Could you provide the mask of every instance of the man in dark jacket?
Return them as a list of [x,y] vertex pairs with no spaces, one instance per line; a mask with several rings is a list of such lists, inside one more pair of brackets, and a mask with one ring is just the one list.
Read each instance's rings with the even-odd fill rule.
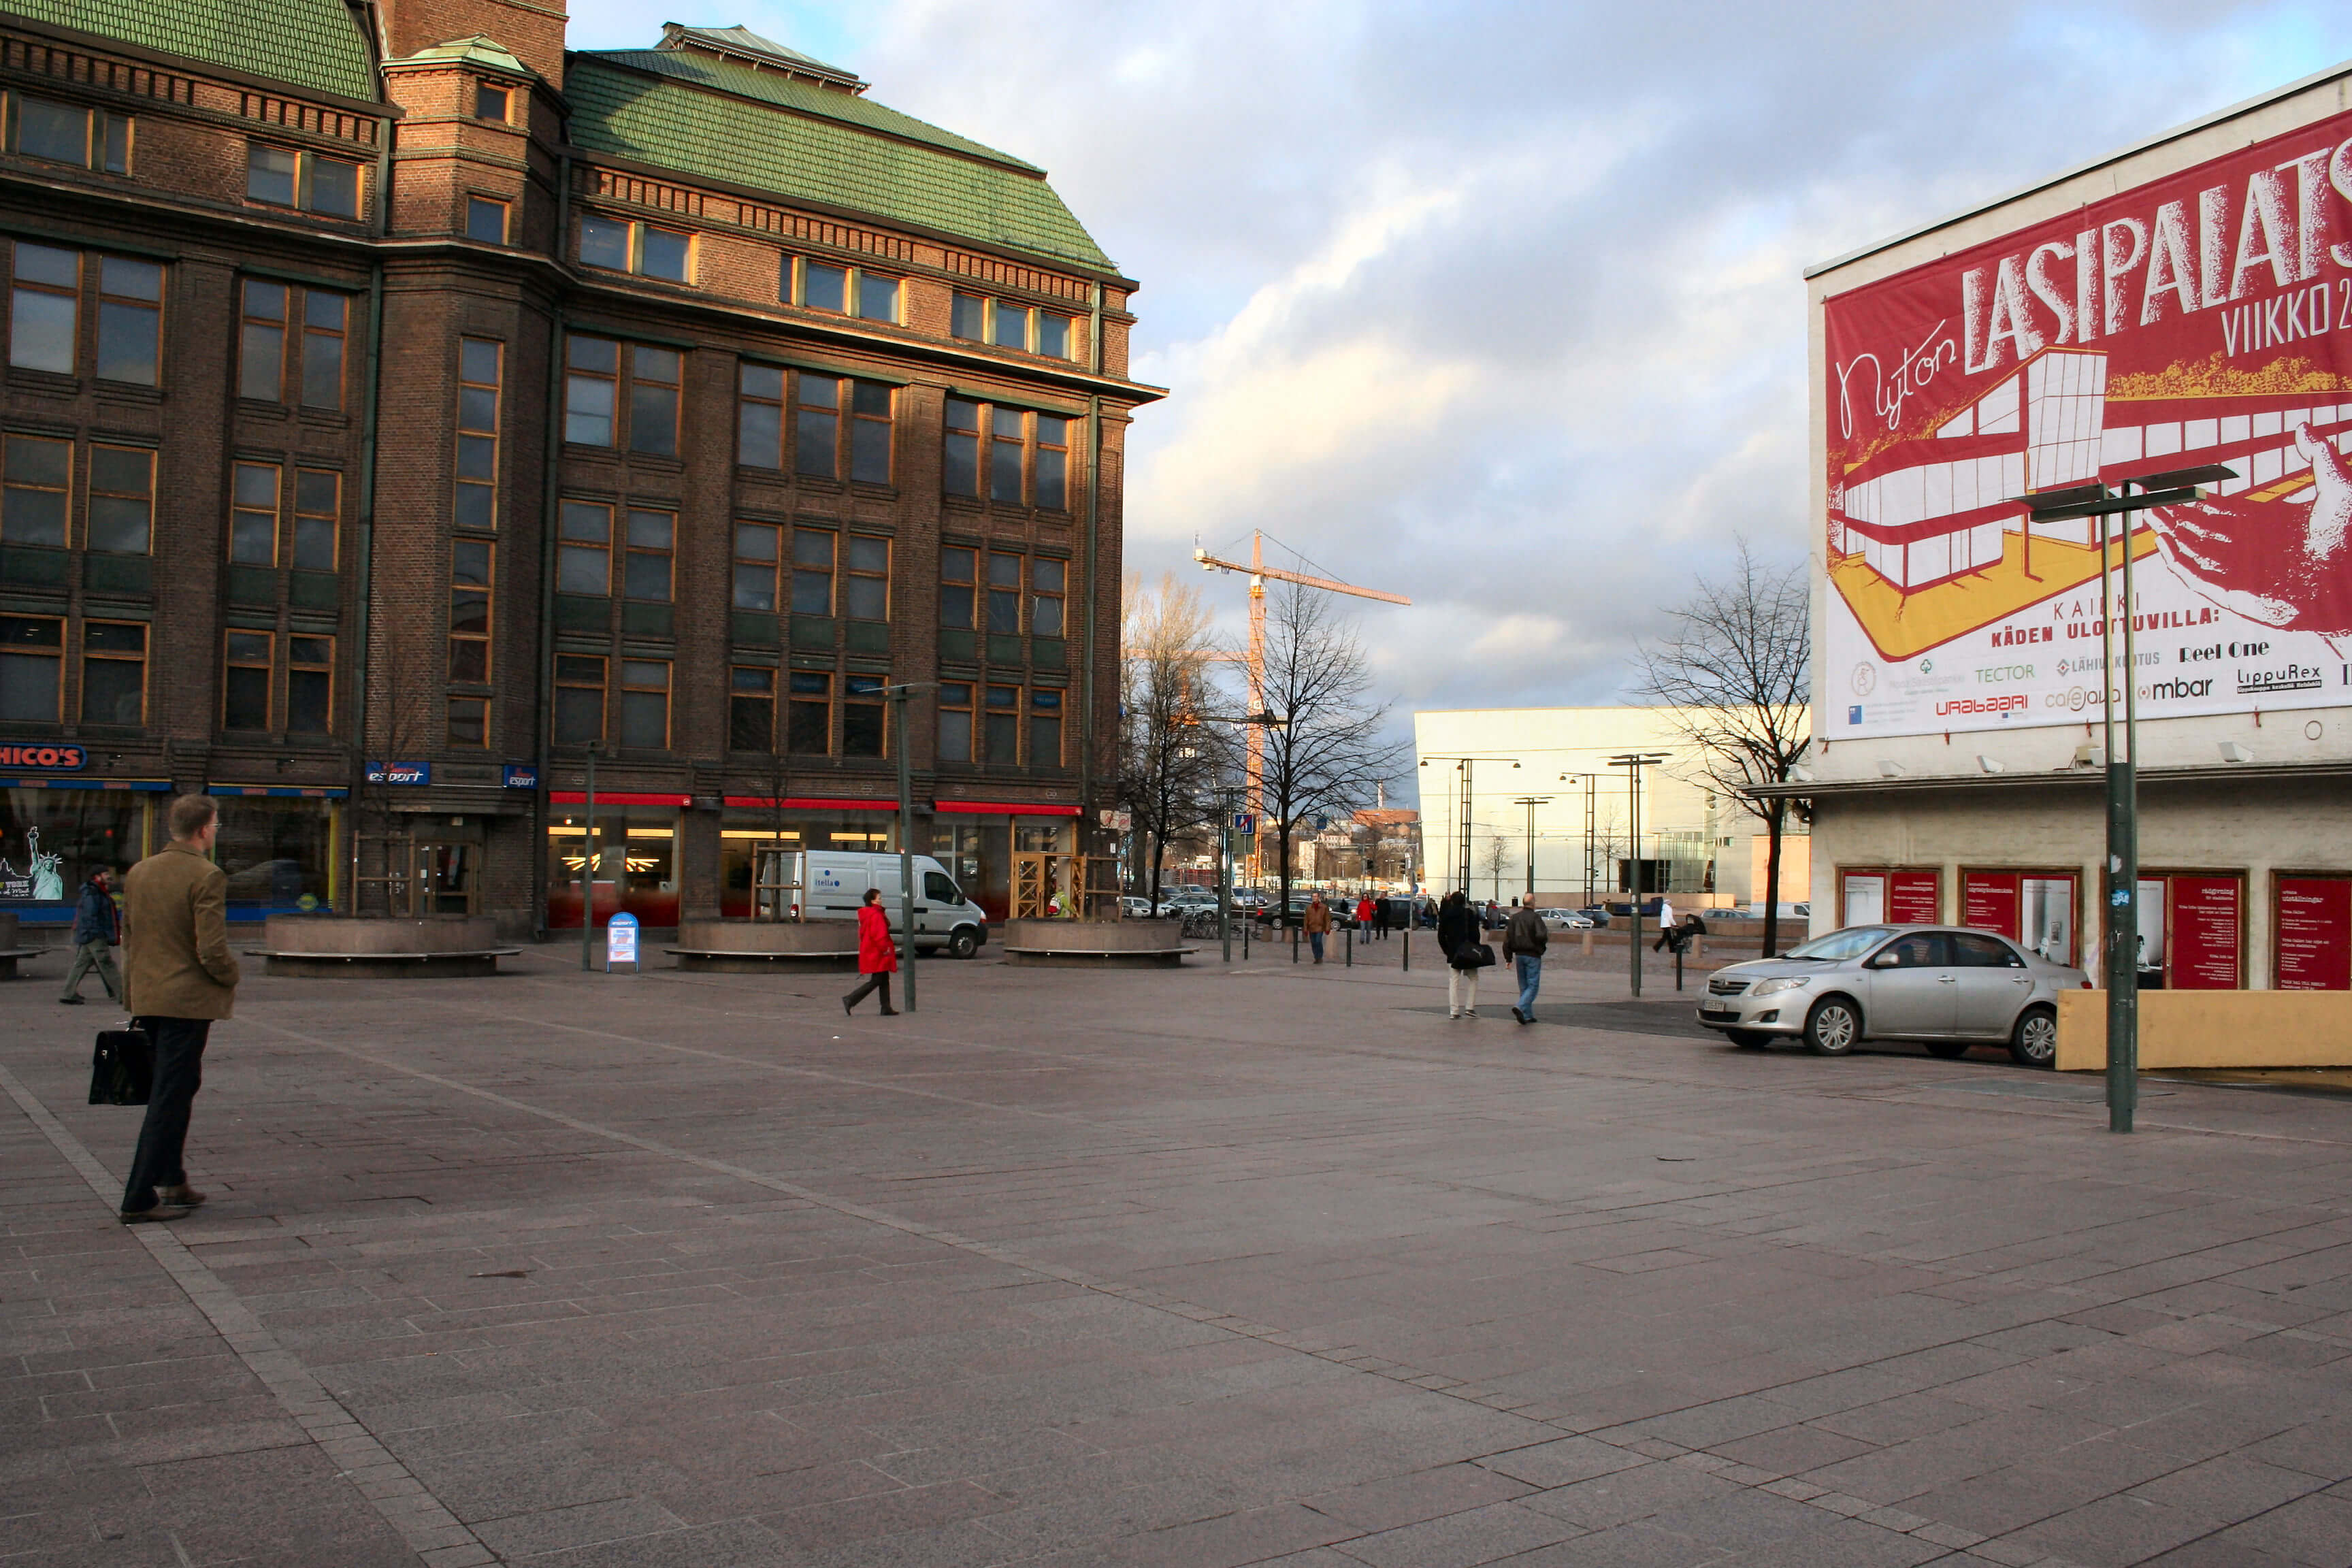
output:
[[1519,987],[1518,999],[1511,1011],[1522,1026],[1533,1023],[1532,1010],[1539,989],[1541,967],[1548,942],[1548,932],[1530,899],[1526,904],[1516,904],[1509,918],[1503,943],[1504,956],[1513,961]]
[[96,971],[109,997],[120,1006],[123,999],[122,984],[111,951],[120,942],[119,912],[110,893],[107,870],[103,867],[92,871],[80,889],[70,936],[76,951],[59,1001],[63,1005],[83,1005],[78,991],[87,973]]

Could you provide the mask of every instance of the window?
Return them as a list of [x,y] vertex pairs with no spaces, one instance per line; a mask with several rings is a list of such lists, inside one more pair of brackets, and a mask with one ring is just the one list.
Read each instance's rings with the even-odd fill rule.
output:
[[277,563],[277,541],[281,468],[273,464],[238,463],[234,466],[229,552],[231,563],[270,567]]
[[634,273],[677,282],[689,281],[692,244],[689,234],[592,213],[583,213],[581,221],[579,259],[583,265],[607,270]]
[[1037,338],[1036,352],[1044,356],[1066,360],[1070,358],[1070,318],[1047,311],[1037,312]]
[[1066,488],[1069,418],[1041,413],[1034,416],[1035,447],[1033,462],[1034,505],[1042,510],[1066,510]]
[[995,346],[1011,348],[1025,352],[1029,346],[1029,311],[1024,308],[1014,306],[1003,301],[993,303],[992,342]]
[[738,463],[743,466],[773,469],[782,467],[783,371],[776,366],[745,363],[739,368],[739,435]]
[[326,637],[294,635],[288,637],[288,687],[287,730],[293,733],[326,734],[331,731],[332,713],[333,639]]
[[495,245],[507,244],[508,234],[509,203],[478,195],[468,195],[467,203],[466,237],[473,241]]
[[1023,555],[992,551],[988,557],[987,631],[993,635],[1016,635],[1021,631],[1020,606],[1023,584]]
[[887,538],[852,534],[847,541],[843,612],[850,619],[880,621],[888,619],[890,542]]
[[985,326],[987,301],[984,298],[958,291],[952,297],[950,328],[951,335],[959,339],[975,342],[985,342]]
[[568,339],[565,407],[565,442],[603,447],[614,446],[617,403],[619,344],[611,340],[573,335]]
[[1025,416],[1018,410],[1000,406],[992,408],[992,422],[990,500],[1019,505],[1023,500],[1023,478],[1022,469]]
[[676,351],[636,344],[630,349],[631,371],[629,447],[632,452],[664,456],[676,456],[680,396],[681,354]]
[[984,761],[1008,765],[1017,763],[1020,717],[1020,690],[1019,687],[992,685],[985,688]]
[[807,309],[843,312],[846,310],[848,271],[845,268],[810,261],[802,265],[802,288],[800,303]]
[[884,384],[859,380],[852,382],[851,478],[856,482],[889,484],[892,469],[892,423],[893,388]]
[[861,272],[857,280],[857,314],[860,319],[895,323],[898,321],[900,285],[898,279],[883,278]]
[[460,342],[454,519],[458,527],[488,530],[496,527],[499,442],[499,419],[502,387],[502,342],[465,337]]
[[940,596],[942,626],[966,630],[974,629],[975,595],[977,552],[970,548],[950,547],[942,550]]
[[1063,692],[1057,689],[1035,689],[1031,691],[1031,711],[1028,763],[1031,768],[1055,768],[1062,765],[1062,727]]
[[946,436],[943,460],[943,488],[948,494],[979,496],[979,450],[980,405],[970,401],[951,397],[946,400]]
[[886,702],[882,693],[887,683],[882,677],[852,674],[845,677],[843,710],[843,755],[850,757],[880,757],[886,755]]
[[939,687],[939,757],[940,761],[968,763],[973,760],[972,748],[973,732],[971,706],[972,688],[969,683],[945,682]]
[[488,710],[489,701],[486,697],[450,697],[446,702],[446,724],[447,744],[458,748],[483,748],[488,744]]
[[778,605],[777,586],[781,528],[771,524],[739,522],[735,527],[732,604],[738,609],[773,613]]
[[100,289],[96,374],[102,380],[152,386],[159,383],[160,312],[164,268],[154,263],[110,256],[100,258]]
[[795,470],[800,474],[832,478],[837,474],[837,449],[840,412],[840,382],[803,373],[796,376],[799,396],[796,432]]
[[626,515],[623,584],[624,596],[635,600],[667,603],[672,597],[675,516],[668,512],[632,510]]
[[558,654],[555,663],[554,742],[558,744],[581,744],[602,740],[604,731],[606,659],[599,656]]
[[448,679],[455,683],[484,683],[490,679],[491,593],[493,585],[494,546],[488,541],[460,538],[453,541],[449,622]]
[[148,627],[142,623],[85,622],[80,721],[90,724],[136,726],[143,724],[143,702]]
[[247,197],[269,205],[300,208],[331,216],[356,218],[360,209],[360,172],[358,163],[257,142],[248,144]]
[[60,619],[0,616],[0,721],[55,723],[59,721],[63,623]]
[[1033,596],[1030,632],[1035,636],[1056,637],[1064,636],[1066,563],[1058,559],[1037,557],[1032,563]]
[[239,395],[245,398],[275,403],[281,399],[287,317],[289,290],[284,285],[249,278],[243,281],[241,291],[242,326],[240,339]]
[[597,596],[609,596],[612,508],[607,504],[565,500],[560,512],[557,584],[558,592]]
[[297,471],[291,566],[303,571],[331,572],[337,569],[339,553],[339,525],[341,475],[331,470],[302,469]]
[[796,753],[826,754],[831,751],[831,674],[793,670],[789,677],[787,750]]
[[343,406],[345,354],[349,297],[330,291],[306,289],[301,370],[301,405],[338,411]]
[[24,156],[119,174],[128,172],[131,119],[119,114],[19,95],[15,100],[16,119],[14,150]]
[[20,241],[15,243],[9,363],[17,367],[70,375],[76,369],[81,255],[76,251]]
[[667,748],[671,664],[665,660],[625,659],[621,661],[622,683],[620,723],[620,742],[625,747],[660,749]]
[[510,93],[508,88],[483,81],[477,84],[474,115],[476,119],[503,123],[509,120]]
[[89,550],[127,554],[148,554],[151,545],[156,453],[149,449],[95,446],[91,447],[85,544]]
[[738,666],[731,668],[729,717],[730,749],[745,752],[769,752],[773,741],[776,670],[768,668]]
[[62,547],[67,543],[68,494],[72,470],[72,444],[68,441],[12,435],[5,438],[5,466],[0,466],[0,542]]
[[2009,944],[1996,936],[1954,933],[1949,938],[1952,947],[1952,963],[1959,967],[2006,968],[2024,968],[2024,962]]
[[800,529],[794,531],[792,608],[794,615],[832,616],[835,535],[828,531]]
[[223,728],[231,731],[267,731],[270,729],[270,698],[274,635],[268,632],[232,630],[226,634]]

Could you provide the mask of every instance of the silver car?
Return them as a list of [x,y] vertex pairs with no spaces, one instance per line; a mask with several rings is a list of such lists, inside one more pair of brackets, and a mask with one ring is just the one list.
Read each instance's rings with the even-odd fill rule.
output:
[[1799,1037],[1817,1055],[1843,1055],[1866,1038],[1917,1040],[1937,1058],[1956,1058],[1976,1045],[2004,1045],[2020,1065],[2046,1068],[2054,1063],[2057,995],[2090,984],[2082,970],[2050,963],[1990,931],[1943,926],[1870,925],[1843,929],[1804,942],[1782,956],[1735,963],[1714,972],[1697,1014],[1699,1023],[1722,1031],[1741,1047],[1761,1048],[1776,1037]]

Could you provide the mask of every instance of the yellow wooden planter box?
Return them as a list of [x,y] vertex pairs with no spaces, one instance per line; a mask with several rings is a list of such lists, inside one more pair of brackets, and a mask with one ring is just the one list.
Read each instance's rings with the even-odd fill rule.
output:
[[[2352,993],[2327,991],[2153,991],[2139,994],[2138,1062],[2143,1068],[2352,1067]],[[2105,1066],[2106,992],[2080,989],[2060,996],[2056,1067],[2063,1071],[2102,1071]]]

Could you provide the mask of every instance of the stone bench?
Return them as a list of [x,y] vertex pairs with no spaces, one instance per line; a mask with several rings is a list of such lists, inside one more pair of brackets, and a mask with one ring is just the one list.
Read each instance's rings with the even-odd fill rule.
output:
[[1202,950],[1182,945],[1181,922],[1160,921],[1087,921],[1027,919],[1007,921],[1002,945],[1008,963],[1017,965],[1129,968],[1180,967],[1186,955]]
[[379,978],[455,978],[495,975],[499,958],[519,954],[520,948],[497,944],[495,921],[488,917],[440,917],[415,919],[329,916],[271,916],[265,922],[263,946],[247,950],[263,958],[268,974],[303,977]]
[[703,973],[758,973],[780,970],[854,971],[857,959],[856,922],[838,921],[688,921],[680,922],[675,944],[665,947],[681,971]]
[[18,961],[44,956],[50,952],[71,952],[67,948],[24,947],[18,945],[18,917],[13,913],[0,913],[0,982],[17,979],[16,967]]

